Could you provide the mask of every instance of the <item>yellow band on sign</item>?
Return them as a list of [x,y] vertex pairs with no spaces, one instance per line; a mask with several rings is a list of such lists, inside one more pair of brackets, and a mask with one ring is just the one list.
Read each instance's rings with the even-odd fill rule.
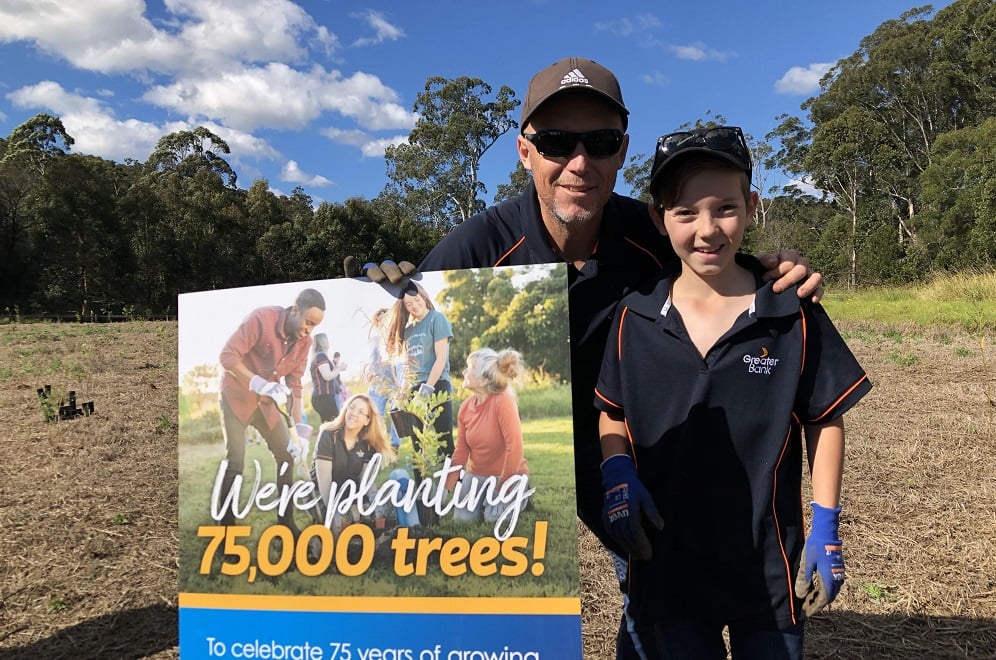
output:
[[574,615],[581,615],[581,600],[576,598],[460,598],[454,597],[438,598],[416,597],[342,597],[179,593],[179,607],[194,608],[283,611],[369,612],[376,613],[458,614]]

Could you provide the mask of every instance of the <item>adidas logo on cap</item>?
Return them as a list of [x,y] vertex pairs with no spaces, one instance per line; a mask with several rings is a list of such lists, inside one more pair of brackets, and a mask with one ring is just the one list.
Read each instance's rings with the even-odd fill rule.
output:
[[530,117],[538,107],[559,93],[576,91],[599,95],[619,111],[625,122],[628,112],[623,103],[622,96],[618,81],[613,73],[595,61],[576,57],[569,57],[561,60],[535,74],[530,81],[522,106],[520,126],[526,126]]
[[560,83],[561,86],[576,85],[588,85],[589,81],[578,68],[575,68],[565,74]]

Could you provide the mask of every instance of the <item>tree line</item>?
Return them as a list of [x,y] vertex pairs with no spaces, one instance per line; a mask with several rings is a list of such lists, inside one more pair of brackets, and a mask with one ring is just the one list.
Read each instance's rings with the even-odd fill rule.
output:
[[[118,162],[70,152],[74,142],[59,118],[39,113],[0,141],[0,308],[7,316],[54,314],[85,319],[101,316],[156,317],[174,315],[178,292],[341,276],[344,255],[373,260],[390,257],[418,262],[445,232],[485,206],[486,186],[477,178],[481,159],[502,135],[517,128],[515,91],[505,85],[496,91],[479,78],[429,78],[412,107],[420,118],[406,143],[387,149],[385,187],[376,198],[317,204],[299,187],[289,195],[275,195],[264,178],[242,190],[227,159],[229,146],[204,127],[165,135],[145,162]],[[753,251],[792,246],[807,254],[833,285],[917,282],[932,272],[991,267],[996,263],[996,5],[991,0],[959,0],[935,13],[928,4],[882,24],[824,76],[818,93],[802,103],[803,116],[781,116],[771,134],[750,137],[762,202],[744,248]],[[622,177],[637,195],[644,196],[651,158],[641,154],[632,157]],[[519,193],[529,182],[520,164],[496,190],[493,202]],[[799,184],[768,187],[767,180],[775,170],[789,174]],[[693,125],[722,123],[722,117],[698,119]]]

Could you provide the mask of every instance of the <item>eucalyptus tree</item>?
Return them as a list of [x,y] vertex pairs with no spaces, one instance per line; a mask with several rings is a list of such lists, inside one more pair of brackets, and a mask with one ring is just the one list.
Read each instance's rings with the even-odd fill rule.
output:
[[628,163],[622,173],[624,181],[630,186],[631,192],[631,196],[642,201],[651,202],[651,196],[649,190],[649,182],[653,159],[653,153],[649,157],[644,153],[638,153],[629,156]]
[[17,126],[6,139],[0,139],[0,278],[4,283],[0,297],[0,308],[12,314],[14,309],[28,311],[27,302],[38,286],[37,275],[38,264],[35,251],[39,230],[31,224],[39,218],[32,210],[34,195],[53,163],[66,156],[74,143],[74,138],[67,132],[59,118],[46,114],[38,114]]
[[925,213],[937,218],[926,238],[927,250],[934,255],[936,265],[947,270],[969,267],[991,267],[996,264],[996,166],[996,118],[990,118],[978,126],[951,132],[939,137],[934,146],[931,164],[921,177]]
[[[897,19],[886,21],[861,41],[858,51],[837,63],[821,83],[821,94],[805,102],[816,135],[843,116],[851,126],[860,118],[860,124],[854,132],[855,145],[868,161],[866,193],[884,196],[892,206],[896,239],[900,244],[915,243],[920,226],[920,176],[931,164],[933,146],[940,135],[977,124],[994,111],[993,28],[996,24],[996,11],[991,1],[959,0],[930,18],[934,10],[929,5],[908,10]],[[814,160],[830,154],[812,154]]]
[[[163,135],[145,164],[146,172],[143,183],[147,191],[154,196],[155,214],[146,216],[143,220],[159,226],[138,229],[135,236],[154,236],[160,244],[135,251],[147,255],[156,254],[155,264],[145,264],[142,271],[146,277],[165,276],[167,296],[173,297],[182,291],[233,286],[251,282],[253,277],[249,269],[257,238],[251,231],[245,211],[245,193],[236,188],[236,174],[224,157],[230,150],[225,140],[203,127]],[[155,268],[166,268],[166,273],[158,275]]]
[[385,157],[387,163],[388,191],[398,195],[406,206],[410,215],[438,228],[446,229],[463,221],[486,206],[481,196],[487,192],[478,175],[482,157],[501,136],[518,125],[511,115],[519,103],[510,87],[502,86],[492,97],[492,87],[480,79],[463,76],[451,80],[440,77],[429,77],[413,108],[418,119],[406,142],[386,148]]
[[517,161],[514,169],[510,172],[508,182],[498,185],[493,201],[496,204],[506,199],[512,198],[524,193],[528,187],[531,180],[531,173],[522,165],[521,161]]
[[61,120],[57,117],[42,113],[34,116],[16,127],[3,143],[3,148],[0,154],[0,168],[14,166],[30,169],[35,176],[44,176],[46,165],[54,159],[66,155],[76,141],[68,134]]
[[123,230],[119,208],[120,187],[115,182],[128,174],[115,171],[129,167],[93,156],[72,154],[50,162],[35,194],[32,208],[38,230],[33,253],[39,286],[33,295],[34,308],[63,313],[73,312],[83,319],[120,314],[124,308],[132,305],[135,296],[130,275],[134,266],[128,237]]

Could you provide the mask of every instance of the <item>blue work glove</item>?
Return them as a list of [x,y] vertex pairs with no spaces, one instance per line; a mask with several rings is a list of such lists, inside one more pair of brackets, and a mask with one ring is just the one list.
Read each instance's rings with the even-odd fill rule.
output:
[[817,613],[836,598],[845,580],[845,569],[838,529],[841,506],[832,509],[823,507],[815,502],[811,502],[813,513],[811,530],[804,547],[795,586],[796,596],[803,599],[803,610],[807,617]]
[[624,547],[635,559],[648,560],[652,555],[651,545],[643,526],[644,518],[658,530],[663,528],[663,523],[650,494],[639,480],[635,464],[632,458],[625,454],[617,454],[605,460],[601,465],[602,481],[605,497],[602,514],[604,523],[610,535]]

